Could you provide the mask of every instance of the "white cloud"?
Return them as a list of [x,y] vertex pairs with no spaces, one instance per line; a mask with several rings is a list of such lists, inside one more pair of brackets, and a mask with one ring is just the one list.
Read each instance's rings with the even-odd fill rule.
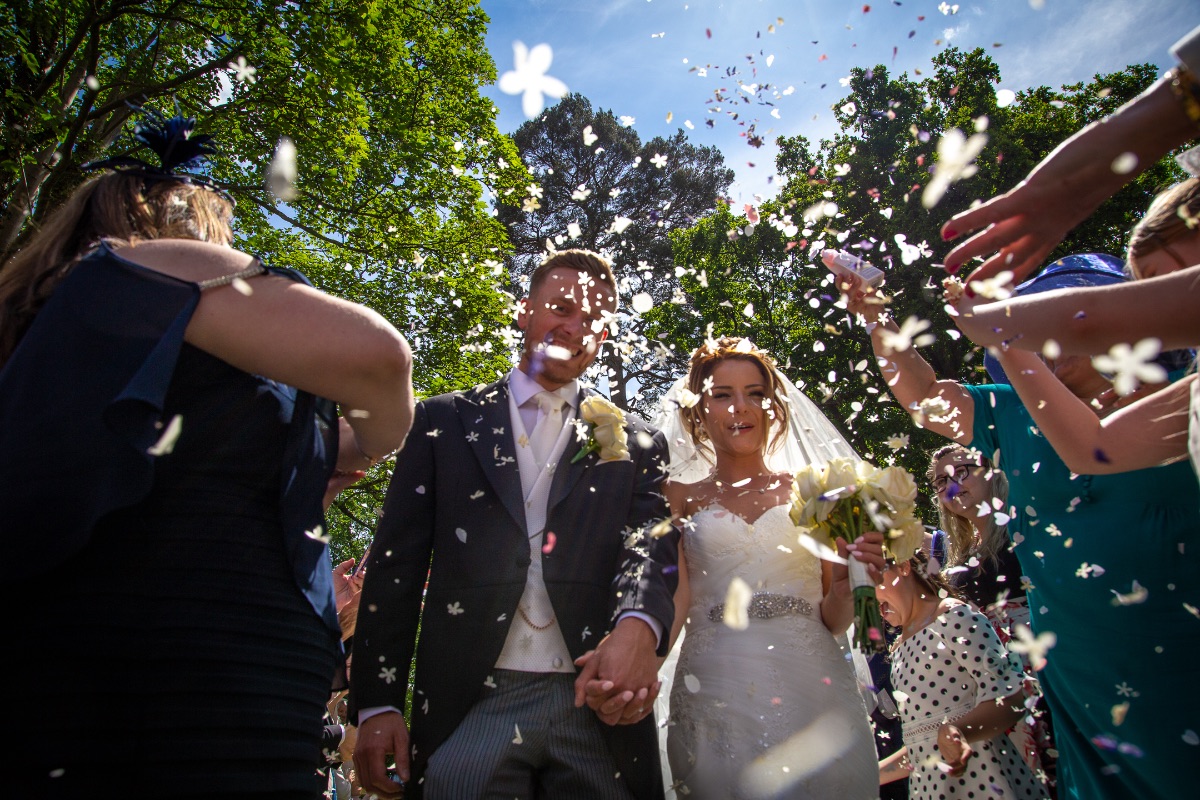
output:
[[[1089,81],[1094,75],[1119,71],[1132,64],[1150,62],[1164,67],[1173,62],[1167,50],[1193,23],[1182,6],[1169,3],[1129,3],[1125,0],[1095,0],[1088,4],[1083,19],[1079,18],[1079,7],[1064,9],[1057,4],[1048,4],[1042,11],[1028,13],[1029,34],[1023,43],[1006,52],[996,52],[1006,85],[1025,87],[1045,85],[1056,89],[1065,84]],[[1137,36],[1129,36],[1131,30],[1139,31]]]

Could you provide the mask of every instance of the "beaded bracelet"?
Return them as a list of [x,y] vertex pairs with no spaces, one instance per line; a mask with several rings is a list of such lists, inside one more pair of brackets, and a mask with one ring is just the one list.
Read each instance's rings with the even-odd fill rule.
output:
[[1200,127],[1200,84],[1189,69],[1182,65],[1174,68],[1167,75],[1172,92],[1176,97],[1185,113],[1195,126]]

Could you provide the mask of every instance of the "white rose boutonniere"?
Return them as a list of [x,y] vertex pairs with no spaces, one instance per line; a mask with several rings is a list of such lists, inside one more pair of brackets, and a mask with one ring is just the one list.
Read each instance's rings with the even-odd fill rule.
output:
[[609,401],[600,396],[590,395],[583,399],[580,409],[580,415],[589,428],[587,441],[583,448],[576,454],[571,463],[576,463],[590,453],[597,452],[601,462],[632,460],[628,448],[628,436],[625,426],[625,416],[622,410]]

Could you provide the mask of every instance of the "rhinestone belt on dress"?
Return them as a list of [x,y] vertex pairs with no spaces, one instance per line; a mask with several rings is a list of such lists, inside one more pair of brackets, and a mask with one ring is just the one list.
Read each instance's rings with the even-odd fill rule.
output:
[[[765,592],[754,592],[747,611],[749,618],[760,619],[767,619],[788,614],[797,614],[807,616],[813,616],[813,606],[807,599]],[[715,623],[723,620],[725,604],[721,603],[712,607],[708,613],[708,618]]]

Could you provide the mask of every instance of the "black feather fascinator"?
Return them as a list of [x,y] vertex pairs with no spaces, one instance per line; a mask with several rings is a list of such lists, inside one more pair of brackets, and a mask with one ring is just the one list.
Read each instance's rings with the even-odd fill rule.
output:
[[211,135],[195,133],[196,118],[178,115],[168,118],[152,109],[141,108],[134,106],[135,110],[144,114],[145,118],[134,127],[134,138],[157,156],[158,165],[130,155],[117,156],[84,164],[81,169],[88,171],[105,168],[142,175],[147,180],[173,180],[203,186],[221,194],[232,203],[233,199],[225,190],[217,186],[205,175],[180,171],[199,168],[208,157],[217,152]]

